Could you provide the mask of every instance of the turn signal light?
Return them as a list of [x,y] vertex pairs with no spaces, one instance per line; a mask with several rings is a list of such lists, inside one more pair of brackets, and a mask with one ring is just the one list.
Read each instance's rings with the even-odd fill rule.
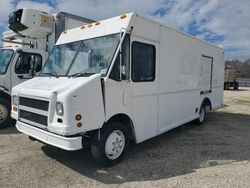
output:
[[13,111],[16,112],[17,112],[17,107],[13,107]]
[[61,16],[59,15],[57,15],[56,18],[57,21],[60,21],[61,20]]
[[127,15],[124,15],[120,16],[120,19],[123,19],[127,17]]
[[82,123],[80,122],[78,122],[77,125],[78,128],[82,127]]
[[76,120],[79,121],[83,118],[82,117],[80,114],[77,114],[75,117]]

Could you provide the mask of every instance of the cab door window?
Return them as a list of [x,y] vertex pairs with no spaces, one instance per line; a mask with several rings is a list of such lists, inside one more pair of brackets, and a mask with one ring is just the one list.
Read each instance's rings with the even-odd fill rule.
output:
[[[35,70],[36,72],[40,72],[40,71],[42,67],[42,56],[39,54],[30,53],[22,52],[19,56],[16,64],[15,69],[16,74],[29,74],[31,69]],[[34,59],[34,64],[32,61],[32,55]]]
[[148,44],[135,41],[132,44],[132,78],[133,82],[147,82],[154,81],[155,79],[155,70],[156,50],[154,45]]

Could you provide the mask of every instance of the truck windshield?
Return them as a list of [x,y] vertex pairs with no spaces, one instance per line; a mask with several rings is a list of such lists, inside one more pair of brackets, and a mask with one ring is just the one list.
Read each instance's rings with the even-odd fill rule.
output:
[[119,43],[120,39],[120,34],[114,34],[80,41],[55,46],[48,59],[39,76],[89,76],[98,73],[102,73],[102,75],[106,75],[108,68],[112,61],[114,55]]
[[14,50],[8,49],[0,49],[0,75],[6,74],[5,73],[7,69],[9,64],[14,52],[12,51]]

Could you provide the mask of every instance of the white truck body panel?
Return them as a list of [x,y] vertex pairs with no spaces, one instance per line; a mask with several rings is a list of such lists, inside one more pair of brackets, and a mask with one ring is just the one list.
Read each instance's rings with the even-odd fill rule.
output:
[[[204,98],[207,97],[211,100],[212,108],[215,109],[222,106],[223,100],[223,82],[224,56],[223,49],[169,28],[148,20],[139,16],[134,16],[129,25],[130,26],[135,25],[131,37],[131,41],[139,41],[154,45],[156,49],[156,75],[154,82],[138,83],[130,82],[128,88],[125,87],[122,93],[120,84],[112,89],[106,96],[106,121],[117,113],[124,113],[129,115],[133,121],[137,143],[140,142],[195,119],[199,117],[199,111],[195,112],[196,108],[199,108]],[[201,95],[201,92],[208,92],[207,88],[210,88],[211,66],[208,66],[203,56],[208,56],[213,57],[212,89],[212,93]],[[119,108],[114,106],[119,105],[118,101],[122,101],[122,97],[112,103],[115,97],[113,92],[116,91],[118,96],[129,95],[129,101],[124,107],[123,111],[120,103]],[[107,88],[105,92],[109,92]]]
[[[16,33],[10,30],[8,31],[3,32],[3,48],[11,48],[24,47],[24,45],[22,44],[21,43],[24,43],[30,42],[30,39],[23,37],[19,37],[21,36]],[[7,41],[10,40],[18,42],[21,44],[15,44]]]
[[[32,38],[44,38],[48,35],[53,32],[53,16],[48,14],[48,13],[42,11],[31,9],[23,9],[21,18],[17,18],[17,19],[21,19],[20,22],[21,23],[27,28],[22,30],[18,31],[19,33],[25,36],[28,36]],[[10,18],[14,15],[14,11],[10,14]]]
[[[50,103],[63,102],[66,106],[65,117],[70,117],[66,123],[60,126],[56,127],[49,120],[47,129],[63,136],[66,132],[70,134],[81,134],[83,130],[88,131],[95,130],[100,128],[113,117],[120,114],[128,116],[132,123],[132,131],[135,137],[136,144],[195,119],[199,117],[199,112],[204,99],[208,99],[211,103],[211,108],[214,109],[221,107],[223,102],[224,60],[224,50],[208,43],[185,34],[174,30],[139,16],[134,13],[130,13],[125,16],[116,17],[82,27],[69,30],[60,36],[57,45],[118,33],[125,31],[130,34],[130,54],[133,54],[132,47],[133,42],[145,43],[155,47],[155,76],[154,80],[146,82],[134,82],[131,78],[132,72],[131,68],[133,61],[130,55],[129,74],[130,76],[128,80],[116,81],[109,78],[109,74],[101,80],[105,83],[102,86],[100,75],[96,76],[90,76],[87,83],[79,78],[74,80],[74,87],[69,87],[68,82],[73,84],[73,78],[49,78],[40,77],[19,85],[13,88],[13,95],[34,98],[42,97],[40,89],[35,86],[43,83],[48,88],[43,90],[48,92],[47,96],[52,96],[55,91],[58,98],[49,97]],[[71,111],[83,113],[83,125],[86,129],[76,128],[75,122],[73,118],[75,114]],[[12,111],[12,115],[17,121],[18,126],[26,126],[26,124],[19,125],[18,113]],[[52,119],[57,118],[56,112],[49,111],[48,119]],[[118,47],[110,67],[112,68],[119,49]],[[63,90],[58,90],[56,85],[61,85],[65,81]],[[33,132],[24,132],[29,135],[33,136]],[[102,94],[101,86],[105,87]],[[71,122],[73,126],[67,126]],[[74,101],[74,96],[78,97]]]

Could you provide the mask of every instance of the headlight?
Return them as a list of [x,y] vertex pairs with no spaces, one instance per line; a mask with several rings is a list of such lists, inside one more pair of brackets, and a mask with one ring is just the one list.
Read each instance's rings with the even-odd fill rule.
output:
[[56,105],[56,113],[61,116],[62,116],[64,111],[63,110],[63,104],[61,102],[57,102]]
[[19,104],[18,100],[18,96],[14,95],[12,99],[13,105],[18,106],[18,102]]

